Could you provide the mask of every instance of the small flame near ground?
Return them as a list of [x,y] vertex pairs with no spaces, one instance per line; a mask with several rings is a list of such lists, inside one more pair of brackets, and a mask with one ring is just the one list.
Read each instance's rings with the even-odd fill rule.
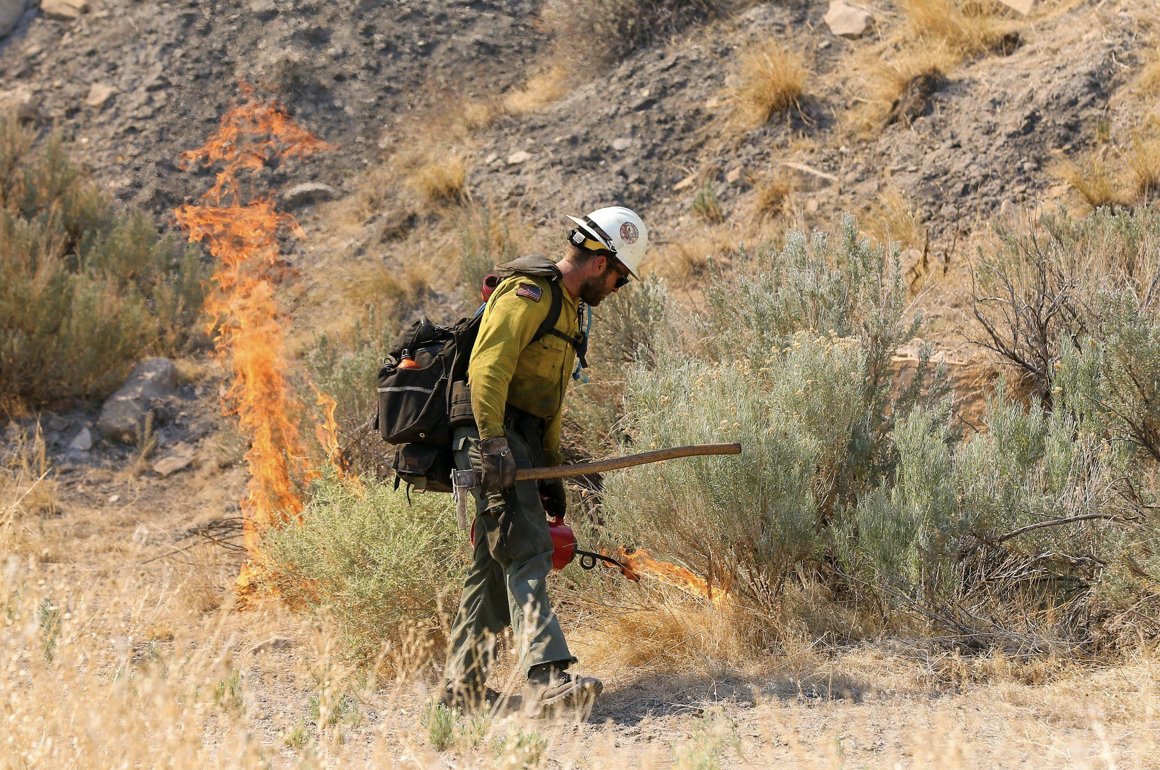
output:
[[[297,427],[303,409],[285,375],[288,369],[283,350],[283,332],[277,310],[275,289],[280,258],[277,235],[285,230],[300,238],[305,235],[292,216],[278,212],[270,196],[247,195],[247,184],[266,166],[288,158],[303,157],[330,147],[293,122],[280,105],[255,99],[252,89],[242,86],[242,103],[223,114],[219,127],[203,146],[182,155],[182,168],[218,168],[214,184],[195,205],[182,205],[174,211],[178,224],[187,230],[191,241],[203,244],[216,261],[213,289],[205,304],[215,336],[215,353],[231,373],[231,383],[224,398],[226,411],[235,415],[251,449],[245,454],[251,476],[241,505],[247,562],[238,578],[239,593],[247,593],[260,570],[258,548],[261,530],[297,520],[304,505],[299,488],[317,474],[308,458]],[[318,436],[329,453],[336,448],[332,398],[318,394],[319,403],[326,407],[327,419]]]
[[686,568],[655,558],[645,549],[622,549],[618,550],[616,557],[627,569],[622,571],[625,577],[636,582],[644,575],[666,583],[692,595],[708,599],[716,604],[724,600],[728,593],[719,589],[714,591],[707,581]]

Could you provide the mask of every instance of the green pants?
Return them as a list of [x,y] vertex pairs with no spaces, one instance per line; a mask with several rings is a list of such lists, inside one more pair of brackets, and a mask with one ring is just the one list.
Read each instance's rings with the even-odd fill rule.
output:
[[[510,625],[521,654],[520,666],[525,670],[542,663],[556,662],[566,665],[575,662],[548,599],[546,582],[553,552],[548,523],[535,481],[522,481],[505,495],[484,495],[478,485],[473,491],[476,501],[474,554],[452,630],[451,648],[446,670],[446,681],[457,686],[482,687],[494,658],[495,637]],[[517,467],[536,467],[544,464],[542,445],[543,421],[509,408],[504,429]],[[481,470],[477,431],[473,428],[457,428],[454,437],[456,465],[461,469],[474,468],[477,481]]]

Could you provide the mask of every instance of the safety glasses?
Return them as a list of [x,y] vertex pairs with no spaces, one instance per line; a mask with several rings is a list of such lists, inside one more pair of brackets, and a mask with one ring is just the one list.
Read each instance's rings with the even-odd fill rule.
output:
[[618,275],[617,279],[614,285],[616,289],[624,288],[630,281],[630,277],[626,273],[622,271],[620,263],[609,257],[609,265]]

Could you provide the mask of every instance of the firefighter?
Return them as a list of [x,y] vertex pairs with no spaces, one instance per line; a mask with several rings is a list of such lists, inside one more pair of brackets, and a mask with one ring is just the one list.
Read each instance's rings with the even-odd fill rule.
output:
[[[567,254],[556,264],[542,256],[543,275],[518,274],[500,283],[487,302],[468,368],[471,406],[476,425],[457,429],[452,440],[459,469],[473,468],[477,479],[473,563],[467,576],[455,620],[441,703],[471,709],[498,697],[485,685],[497,635],[510,625],[519,649],[521,670],[526,672],[524,707],[532,715],[552,706],[587,709],[603,687],[599,679],[572,674],[568,669],[575,662],[549,601],[546,582],[554,552],[547,516],[564,516],[567,500],[562,480],[515,482],[515,468],[559,465],[563,400],[579,354],[581,363],[587,339],[582,323],[582,304],[593,308],[636,277],[647,247],[647,230],[641,218],[627,208],[616,206],[597,209],[583,218],[572,217]],[[556,291],[562,306],[553,330],[532,341],[548,314]],[[537,258],[519,259],[525,267]]]

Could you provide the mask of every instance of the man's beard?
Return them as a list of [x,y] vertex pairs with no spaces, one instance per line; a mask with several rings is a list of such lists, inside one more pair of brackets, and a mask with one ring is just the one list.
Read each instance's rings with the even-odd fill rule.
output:
[[588,306],[593,307],[599,305],[602,300],[607,297],[610,292],[605,292],[606,279],[607,271],[596,278],[588,278],[582,284],[579,291],[579,296]]

